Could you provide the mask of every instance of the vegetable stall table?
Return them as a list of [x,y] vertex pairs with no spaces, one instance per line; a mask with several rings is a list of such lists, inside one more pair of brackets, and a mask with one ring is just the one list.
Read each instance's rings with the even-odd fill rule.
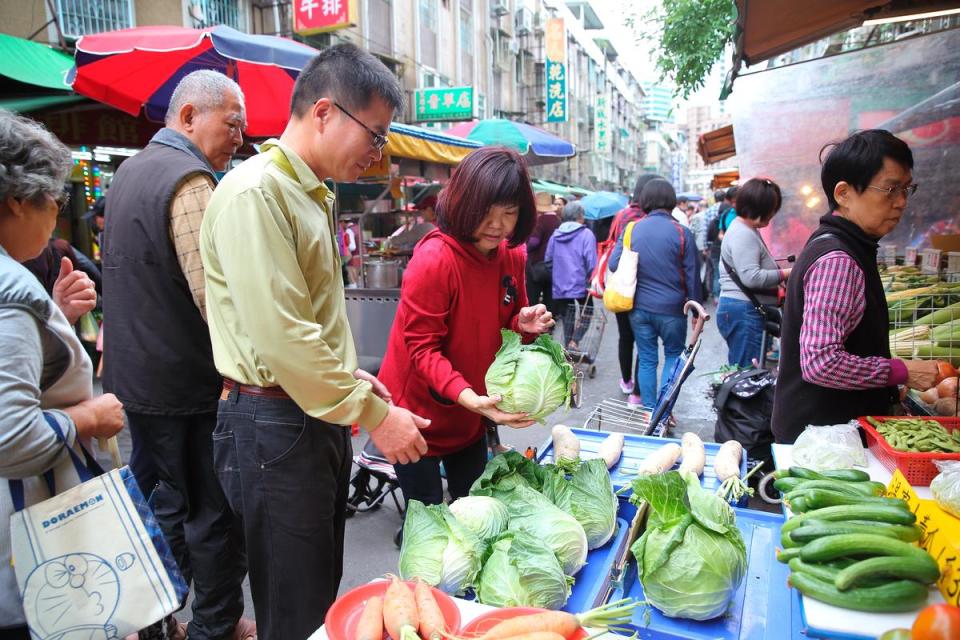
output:
[[[840,640],[872,640],[890,629],[899,628],[910,628],[922,607],[915,611],[902,613],[870,613],[840,608],[802,595],[794,589],[790,591],[790,609],[799,613],[801,623],[808,638],[828,638]],[[876,457],[870,450],[865,450],[868,466],[866,470],[872,480],[889,485],[893,475]],[[776,469],[785,469],[792,466],[792,445],[776,445],[772,447]],[[927,605],[941,603],[946,601],[934,584],[930,589]],[[920,499],[928,499],[932,497],[928,487],[917,487],[913,490]]]

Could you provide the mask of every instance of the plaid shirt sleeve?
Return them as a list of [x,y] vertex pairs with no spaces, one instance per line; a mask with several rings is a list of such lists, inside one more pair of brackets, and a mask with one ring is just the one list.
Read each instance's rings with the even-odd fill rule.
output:
[[844,351],[844,342],[863,319],[866,303],[863,293],[865,286],[864,273],[850,255],[835,250],[819,258],[806,273],[803,282],[805,300],[800,337],[800,361],[802,377],[806,382],[829,388],[845,390],[859,390],[883,387],[891,384],[892,360],[880,357],[859,357]]
[[195,303],[206,321],[204,272],[199,248],[200,230],[203,215],[214,189],[212,181],[205,174],[192,174],[181,182],[171,203],[170,218],[170,233],[179,264],[186,279]]

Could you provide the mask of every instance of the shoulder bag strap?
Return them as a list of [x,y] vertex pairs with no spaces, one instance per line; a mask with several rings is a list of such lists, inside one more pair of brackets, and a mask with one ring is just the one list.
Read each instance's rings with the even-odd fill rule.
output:
[[749,289],[743,284],[735,270],[721,255],[721,260],[728,274],[741,291],[746,295],[748,299],[762,316],[766,317],[766,312],[763,306],[758,300],[751,290]]
[[684,265],[685,250],[686,244],[685,239],[685,235],[683,227],[671,217],[671,221],[674,225],[679,235],[680,248],[679,259],[679,275],[685,301],[689,299],[688,290]]

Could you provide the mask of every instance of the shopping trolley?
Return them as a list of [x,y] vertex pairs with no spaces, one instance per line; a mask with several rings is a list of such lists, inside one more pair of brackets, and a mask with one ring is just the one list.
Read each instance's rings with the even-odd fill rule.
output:
[[683,384],[695,369],[694,362],[701,346],[701,335],[705,323],[710,317],[699,303],[690,300],[684,307],[685,316],[692,311],[696,313],[696,318],[689,344],[680,355],[661,388],[656,404],[652,410],[632,405],[620,400],[606,398],[593,409],[585,424],[586,428],[599,430],[637,432],[643,435],[665,436],[669,420]]
[[582,401],[583,383],[584,377],[594,378],[596,374],[596,361],[607,320],[604,308],[588,298],[588,303],[584,306],[575,301],[568,309],[562,320],[562,333],[560,338],[567,360],[574,368],[574,375],[571,404],[575,408],[580,408]]

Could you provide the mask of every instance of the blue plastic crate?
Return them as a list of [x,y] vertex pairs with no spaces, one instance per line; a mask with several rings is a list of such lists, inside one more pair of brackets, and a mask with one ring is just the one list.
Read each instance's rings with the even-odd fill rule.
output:
[[[651,453],[666,444],[672,442],[679,444],[681,440],[629,434],[624,434],[624,448],[620,459],[610,471],[611,478],[615,491],[627,487],[627,491],[619,495],[630,495],[629,486],[643,460]],[[580,441],[582,458],[596,457],[600,444],[610,433],[605,431],[582,429],[571,429]],[[721,485],[713,469],[714,460],[721,444],[704,442],[706,461],[700,484],[707,490],[714,491]],[[537,461],[542,464],[554,462],[552,438],[548,438],[538,452]],[[741,458],[741,477],[745,477],[747,470],[746,455]]]
[[[727,615],[703,622],[666,617],[653,607],[641,607],[636,610],[628,627],[638,633],[638,638],[647,640],[799,640],[807,638],[801,631],[801,621],[797,605],[787,585],[788,567],[776,561],[774,550],[778,546],[783,518],[778,514],[735,508],[738,527],[743,535],[748,557],[747,573],[736,594]],[[627,565],[621,581],[611,593],[609,602],[626,597],[644,600],[644,591],[637,577],[636,563],[632,558]],[[627,514],[626,506],[621,508],[621,518]]]
[[627,538],[630,527],[630,522],[618,517],[616,530],[612,538],[603,546],[588,552],[587,561],[583,568],[577,573],[570,597],[562,610],[572,613],[580,613],[605,603],[612,589],[612,584],[619,576],[619,568],[623,557],[627,550]]

